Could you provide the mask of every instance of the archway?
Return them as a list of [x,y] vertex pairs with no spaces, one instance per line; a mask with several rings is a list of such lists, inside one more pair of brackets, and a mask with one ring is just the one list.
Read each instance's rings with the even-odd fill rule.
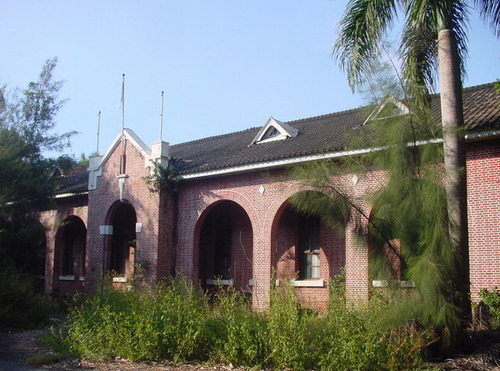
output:
[[[298,211],[293,208],[289,198],[279,209],[273,221],[272,236],[273,259],[272,264],[275,270],[278,281],[285,281],[296,287],[296,292],[299,298],[304,304],[318,308],[326,308],[328,301],[328,284],[329,280],[342,272],[346,262],[346,246],[345,239],[341,231],[335,230],[325,224],[319,216]],[[325,195],[319,192],[313,192],[324,199]]]
[[251,223],[248,215],[242,207],[233,201],[219,201],[206,210],[200,219],[201,226],[199,230],[198,246],[199,258],[199,278],[205,287],[216,285],[233,285],[237,290],[248,291],[252,284],[253,256],[253,232]]
[[68,216],[62,223],[58,230],[56,238],[56,255],[58,260],[56,270],[61,277],[66,277],[66,279],[82,279],[85,275],[85,263],[86,241],[86,228],[84,223],[78,216]]
[[119,201],[112,206],[108,215],[108,225],[112,225],[112,234],[108,237],[106,245],[107,247],[107,269],[114,277],[115,281],[125,280],[133,275],[134,267],[134,257],[136,245],[136,227],[137,217],[134,207],[129,203],[125,201]]

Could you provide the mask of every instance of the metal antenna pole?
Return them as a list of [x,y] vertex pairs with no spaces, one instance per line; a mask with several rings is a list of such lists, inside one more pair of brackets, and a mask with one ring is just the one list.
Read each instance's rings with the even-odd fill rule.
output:
[[164,102],[164,91],[162,91],[161,94],[161,103],[160,120],[160,141],[164,140],[163,139],[163,128]]
[[101,111],[99,111],[98,113],[98,117],[97,134],[97,144],[96,153],[98,156],[99,152],[99,145],[100,127],[101,115]]

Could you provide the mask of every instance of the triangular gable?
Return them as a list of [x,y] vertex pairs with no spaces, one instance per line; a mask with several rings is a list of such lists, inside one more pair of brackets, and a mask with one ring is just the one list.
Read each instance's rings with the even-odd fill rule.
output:
[[383,102],[382,104],[378,105],[365,121],[363,125],[372,120],[380,120],[385,119],[390,117],[401,116],[406,115],[410,113],[410,111],[406,105],[399,100],[392,96],[388,96]]
[[97,181],[97,177],[101,176],[103,166],[108,160],[112,154],[123,140],[129,141],[141,154],[145,160],[145,165],[146,167],[150,165],[151,151],[145,143],[130,129],[124,129],[122,133],[118,134],[110,147],[103,156],[94,156],[90,158],[88,170],[89,172],[88,190],[92,190],[96,189]]
[[295,128],[272,117],[270,117],[267,122],[260,130],[254,138],[250,144],[250,145],[282,140],[292,137],[296,137],[299,133],[298,129]]
[[149,166],[149,160],[151,156],[151,150],[131,129],[125,128],[122,133],[118,134],[110,147],[104,155],[103,155],[98,167],[101,167],[108,160],[111,155],[115,150],[122,140],[122,134],[124,139],[129,141],[142,155],[145,159],[145,166]]

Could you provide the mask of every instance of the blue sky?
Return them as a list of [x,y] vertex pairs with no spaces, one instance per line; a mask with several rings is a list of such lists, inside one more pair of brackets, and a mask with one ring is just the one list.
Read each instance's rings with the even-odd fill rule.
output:
[[[181,0],[106,1],[46,0],[0,0],[0,33],[2,37],[2,56],[0,60],[0,82],[23,88],[29,81],[36,80],[44,61],[57,55],[59,61],[54,78],[66,81],[60,98],[70,98],[58,116],[57,132],[75,130],[79,132],[66,152],[77,156],[95,151],[98,111],[102,111],[101,122],[100,153],[104,152],[120,130],[120,103],[122,74],[126,73],[125,94],[125,126],[134,130],[148,145],[160,138],[160,92],[165,90],[163,139],[173,144],[263,125],[270,115],[283,122],[357,107],[363,104],[362,98],[351,93],[344,74],[331,57],[331,48],[336,38],[336,28],[348,0]],[[470,55],[465,85],[470,86],[494,81],[500,77],[500,43],[473,12],[469,34]]]

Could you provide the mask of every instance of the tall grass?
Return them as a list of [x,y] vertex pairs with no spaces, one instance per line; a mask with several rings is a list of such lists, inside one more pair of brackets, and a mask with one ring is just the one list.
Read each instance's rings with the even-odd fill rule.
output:
[[428,340],[424,332],[409,324],[385,327],[376,325],[381,308],[355,308],[346,304],[341,287],[332,282],[332,298],[328,311],[321,313],[301,308],[295,296],[293,287],[279,286],[272,291],[270,308],[264,312],[254,312],[247,298],[230,288],[220,288],[210,299],[199,289],[184,279],[179,279],[148,290],[124,292],[108,289],[97,295],[84,299],[72,308],[64,330],[59,333],[58,343],[78,358],[105,359],[117,357],[134,360],[204,361],[256,368],[306,370],[310,369],[329,370],[414,370],[421,364],[421,351]]

